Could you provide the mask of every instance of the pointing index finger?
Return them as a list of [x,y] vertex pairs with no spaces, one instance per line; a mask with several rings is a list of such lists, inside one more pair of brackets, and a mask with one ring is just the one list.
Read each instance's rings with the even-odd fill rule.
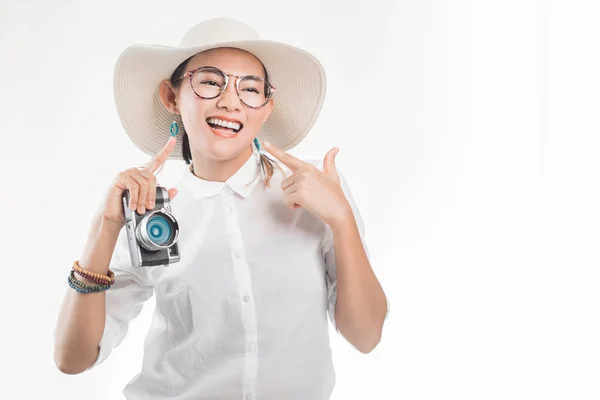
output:
[[175,146],[176,142],[176,137],[171,136],[167,142],[160,151],[151,158],[146,165],[146,169],[151,173],[154,174],[159,168],[168,158],[170,154],[173,150]]
[[301,167],[307,164],[303,161],[280,149],[268,142],[264,142],[263,144],[270,153],[278,160],[288,167],[293,172],[297,170]]

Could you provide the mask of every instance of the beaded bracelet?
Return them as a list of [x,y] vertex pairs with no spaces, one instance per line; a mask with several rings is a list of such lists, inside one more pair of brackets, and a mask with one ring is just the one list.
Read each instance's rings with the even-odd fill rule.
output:
[[94,281],[101,284],[106,284],[113,285],[115,280],[114,277],[114,273],[109,268],[108,274],[104,275],[89,271],[84,269],[79,265],[78,260],[76,260],[73,265],[72,270],[81,276]]
[[70,287],[81,293],[101,292],[109,289],[112,286],[108,284],[98,286],[88,285],[80,281],[75,278],[75,272],[72,270],[68,278],[68,282]]

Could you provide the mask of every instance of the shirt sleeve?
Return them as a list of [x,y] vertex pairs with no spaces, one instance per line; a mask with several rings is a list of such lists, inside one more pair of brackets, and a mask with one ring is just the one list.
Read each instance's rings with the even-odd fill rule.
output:
[[127,334],[130,322],[142,312],[144,302],[151,298],[154,293],[154,288],[146,283],[144,271],[133,267],[131,262],[127,239],[126,229],[122,229],[119,236],[110,264],[110,269],[115,273],[115,282],[106,292],[105,296],[106,302],[106,317],[105,328],[99,346],[99,353],[97,358],[88,370],[102,363],[115,348],[119,346]]
[[[328,293],[328,314],[331,322],[337,332],[340,333],[335,320],[335,308],[337,297],[337,273],[333,237],[330,227],[326,225],[325,237],[323,247],[323,252],[326,268],[326,281]],[[363,220],[354,200],[350,189],[345,178],[338,169],[338,174],[340,178],[340,183],[345,196],[351,206],[358,229],[363,247],[367,257],[370,261],[370,256],[367,244],[365,238],[365,230]],[[389,312],[389,298],[387,303],[386,320]]]

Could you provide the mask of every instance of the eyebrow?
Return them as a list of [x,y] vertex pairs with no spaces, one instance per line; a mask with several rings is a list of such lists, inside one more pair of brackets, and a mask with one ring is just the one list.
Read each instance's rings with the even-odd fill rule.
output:
[[203,65],[205,66],[201,66],[193,68],[192,70],[196,70],[202,68],[213,68],[222,71],[226,74],[234,75],[239,77],[250,76],[255,76],[260,78],[266,81],[266,77],[261,75],[264,75],[264,70],[262,73],[256,74],[239,74],[229,73],[218,67],[210,65]]

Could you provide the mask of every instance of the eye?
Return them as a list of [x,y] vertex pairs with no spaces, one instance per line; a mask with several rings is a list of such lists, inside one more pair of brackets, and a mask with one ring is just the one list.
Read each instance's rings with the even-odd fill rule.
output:
[[259,94],[259,91],[257,89],[253,88],[244,88],[243,91],[245,91],[253,93]]
[[203,80],[205,81],[201,81],[200,84],[210,86],[214,86],[218,87],[222,86],[217,82],[212,80]]

